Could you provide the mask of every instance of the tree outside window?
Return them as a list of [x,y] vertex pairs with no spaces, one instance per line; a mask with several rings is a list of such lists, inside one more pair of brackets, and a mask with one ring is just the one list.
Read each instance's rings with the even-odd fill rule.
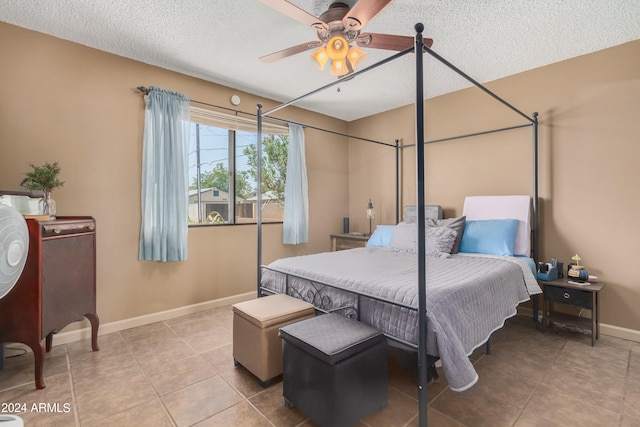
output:
[[[256,190],[257,160],[256,133],[226,129],[192,123],[190,143],[189,170],[191,183],[189,194],[189,224],[232,224],[255,223],[257,215],[257,194]],[[284,193],[286,174],[288,135],[263,135],[262,209],[264,222],[282,222],[284,207]]]

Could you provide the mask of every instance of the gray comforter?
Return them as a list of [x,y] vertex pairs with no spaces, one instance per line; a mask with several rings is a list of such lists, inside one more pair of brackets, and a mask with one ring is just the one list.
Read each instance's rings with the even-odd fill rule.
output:
[[[440,357],[444,373],[451,389],[455,391],[465,390],[477,382],[478,376],[468,356],[488,339],[492,332],[502,327],[506,319],[516,314],[516,306],[541,291],[527,262],[520,258],[462,254],[445,258],[427,257],[427,354]],[[417,269],[417,255],[397,252],[384,248],[362,248],[281,259],[272,263],[263,271],[261,286],[276,292],[285,293],[285,276],[278,271],[334,285],[365,295],[373,295],[414,308],[418,308]],[[403,342],[417,345],[418,324],[416,311],[364,297],[359,298],[346,291],[333,289],[321,297],[316,290],[322,285],[290,277],[288,293],[329,309],[353,305],[359,310],[360,320]]]

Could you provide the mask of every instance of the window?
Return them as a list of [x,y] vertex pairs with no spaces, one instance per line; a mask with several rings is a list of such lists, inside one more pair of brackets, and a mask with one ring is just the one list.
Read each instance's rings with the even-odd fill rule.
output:
[[[255,121],[191,106],[190,146],[189,151],[189,224],[232,224],[255,223],[257,216],[256,174],[257,170],[257,137]],[[262,210],[263,222],[281,222],[283,218],[288,140],[288,127],[275,125],[263,126],[263,163]]]

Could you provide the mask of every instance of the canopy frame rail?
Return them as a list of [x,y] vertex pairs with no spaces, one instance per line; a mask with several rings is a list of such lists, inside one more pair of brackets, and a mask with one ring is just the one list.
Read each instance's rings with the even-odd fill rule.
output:
[[268,110],[263,112],[264,115],[269,115],[281,109],[294,104],[303,99],[349,80],[394,60],[405,55],[415,51],[415,47],[411,47],[390,56],[380,61],[360,70],[354,72],[338,79],[337,80],[290,100]]
[[[424,141],[424,144],[431,144],[456,140],[497,133],[514,130],[531,127],[534,124],[528,123],[526,124],[516,125],[492,130],[482,131],[450,137],[443,138]],[[401,148],[413,147],[417,144],[409,144],[401,146]]]
[[493,98],[507,107],[533,124],[535,124],[535,120],[511,104],[479,82],[467,74],[430,48],[423,44],[423,50],[455,72],[480,89]]
[[[533,128],[532,132],[533,160],[533,195],[532,199],[533,221],[532,231],[533,235],[533,239],[532,257],[537,266],[539,255],[539,190],[538,175],[539,165],[538,150],[539,142],[538,129],[539,125],[538,116],[538,112],[534,112],[529,116],[473,78],[427,46],[423,45],[422,50],[434,58],[487,94],[532,124]],[[534,303],[537,307],[537,298]]]
[[263,118],[271,120],[279,121],[284,122],[290,124],[294,124],[302,126],[303,128],[307,128],[342,136],[349,138],[356,139],[377,144],[391,147],[395,147],[397,145],[389,143],[357,136],[329,129],[322,128],[312,125],[302,123],[288,119],[284,119],[272,116],[268,116],[263,114]]
[[[262,180],[262,126],[263,118],[266,118],[287,121],[272,116],[271,114],[310,96],[349,80],[403,56],[415,51],[415,45],[402,51],[396,53],[380,61],[362,69],[354,72],[335,81],[290,100],[265,111],[264,112],[262,103],[257,103],[257,168],[256,181],[257,185],[256,198],[256,203],[258,207],[262,206],[262,191],[260,191]],[[261,281],[262,249],[262,209],[258,209],[256,217],[257,231],[257,262],[258,266],[257,273],[258,288]],[[386,146],[395,147],[396,151],[396,158],[399,158],[399,144],[393,145],[371,140],[371,142],[375,142]],[[356,138],[362,140],[368,140],[365,138],[357,137],[345,134],[343,136]],[[400,207],[396,205],[396,219],[399,215]],[[314,129],[336,133],[336,132],[314,127]],[[398,171],[395,176],[400,176]],[[400,188],[398,183],[395,188]],[[396,194],[396,200],[400,196]]]
[[[425,214],[424,203],[425,199],[424,172],[424,148],[425,144],[424,131],[425,117],[424,119],[423,55],[415,55],[416,95],[415,99],[416,113],[416,171],[418,238],[418,284],[419,290],[418,313],[419,341],[417,349],[418,353],[419,387],[419,414],[418,423],[421,427],[427,425],[427,372],[426,324],[426,279],[425,244],[423,239]],[[419,23],[414,26],[416,32],[414,46],[391,56],[379,62],[275,107],[263,113],[262,105],[258,104],[257,124],[258,128],[257,143],[257,180],[258,185],[257,198],[258,206],[261,206],[261,194],[260,187],[262,180],[262,118],[309,96],[327,89],[412,52],[426,52],[463,77],[477,87],[528,121],[533,125],[534,175],[533,191],[534,257],[537,263],[538,239],[538,134],[538,113],[534,112],[530,117],[465,73],[424,44],[422,33],[425,25]],[[258,239],[258,295],[260,290],[262,263],[262,218],[261,209],[258,209],[257,219]],[[396,140],[396,165],[399,165],[399,149],[403,147]],[[396,200],[399,196],[399,171],[395,174],[398,180]],[[454,137],[443,140],[459,139]],[[493,133],[489,131],[478,134]]]

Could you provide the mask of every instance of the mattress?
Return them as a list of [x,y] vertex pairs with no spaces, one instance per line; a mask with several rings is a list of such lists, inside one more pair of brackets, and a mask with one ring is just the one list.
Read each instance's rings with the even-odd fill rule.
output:
[[[541,292],[527,261],[519,257],[505,257],[471,254],[457,254],[447,258],[426,257],[426,297],[427,353],[441,359],[444,373],[452,390],[461,391],[471,387],[479,379],[468,357],[474,349],[486,342],[492,332],[502,327],[506,319],[516,314],[518,304]],[[384,247],[367,247],[343,251],[322,253],[281,259],[270,264],[262,272],[261,287],[269,292],[285,293],[305,300],[326,311],[340,311],[376,328],[392,339],[416,348],[418,341],[417,310],[418,306],[417,271],[416,254],[399,252]]]

